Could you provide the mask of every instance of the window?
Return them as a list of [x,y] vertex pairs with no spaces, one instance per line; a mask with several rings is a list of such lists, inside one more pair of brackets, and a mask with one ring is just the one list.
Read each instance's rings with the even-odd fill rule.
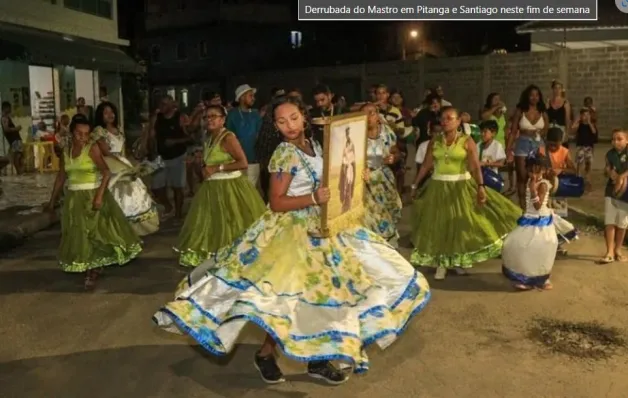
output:
[[176,101],[176,90],[173,88],[169,88],[167,91],[167,95],[171,97],[172,99]]
[[178,43],[176,46],[176,59],[179,60],[183,60],[187,59],[187,56],[185,43]]
[[156,45],[151,46],[150,59],[151,63],[155,63],[156,64],[161,62],[161,55],[160,46]]
[[203,40],[199,42],[199,58],[204,59],[208,57],[208,45],[206,41]]
[[181,90],[181,100],[182,106],[183,108],[187,108],[189,104],[188,95],[188,90],[184,88],[184,89]]
[[112,18],[112,0],[64,0],[64,6],[67,8],[86,13],[110,19]]
[[292,48],[295,49],[300,48],[302,45],[302,32],[298,31],[291,31],[291,40]]

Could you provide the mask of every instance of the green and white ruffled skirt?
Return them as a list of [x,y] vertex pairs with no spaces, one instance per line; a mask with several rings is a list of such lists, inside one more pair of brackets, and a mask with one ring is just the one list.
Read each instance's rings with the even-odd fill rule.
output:
[[504,238],[517,226],[517,221],[522,213],[521,209],[508,199],[497,192],[486,188],[487,202],[482,206],[477,205],[477,185],[467,173],[459,175],[434,175],[419,192],[417,199],[413,203],[414,210],[411,240],[414,245],[414,250],[411,257],[411,263],[416,266],[455,268],[453,267],[469,268],[476,263],[500,256]]
[[109,191],[104,192],[102,206],[99,210],[93,210],[93,200],[97,192],[98,188],[76,190],[69,186],[64,195],[61,219],[62,236],[58,254],[60,265],[65,272],[83,272],[93,269],[111,265],[124,265],[136,257],[141,251],[141,241],[127,220],[123,212]]

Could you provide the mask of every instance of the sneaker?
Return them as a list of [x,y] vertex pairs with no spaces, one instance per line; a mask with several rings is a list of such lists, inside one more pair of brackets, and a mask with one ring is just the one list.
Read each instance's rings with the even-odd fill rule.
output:
[[447,269],[443,267],[438,267],[436,270],[435,276],[435,280],[444,280],[446,277],[447,273]]
[[274,355],[263,356],[265,357],[260,356],[256,353],[254,361],[254,365],[260,374],[260,376],[265,383],[270,384],[276,384],[284,382],[285,380],[281,371],[276,362]]
[[456,275],[461,276],[465,276],[469,275],[468,271],[466,269],[459,267],[454,268]]
[[313,361],[308,363],[308,375],[313,378],[323,380],[331,385],[339,385],[344,383],[348,380],[348,376],[344,373],[336,368],[331,362],[327,361]]

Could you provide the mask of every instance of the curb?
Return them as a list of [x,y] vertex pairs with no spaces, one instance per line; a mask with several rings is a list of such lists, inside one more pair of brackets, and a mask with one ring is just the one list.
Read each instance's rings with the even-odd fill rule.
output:
[[38,214],[27,215],[23,216],[23,220],[16,225],[11,226],[0,233],[0,253],[14,248],[22,243],[26,239],[43,230],[49,228],[59,222],[58,214],[53,216],[49,214],[37,213]]
[[604,219],[602,216],[597,216],[587,212],[579,208],[569,205],[569,212],[575,213],[578,218],[580,218],[588,224],[593,225],[604,230],[605,226]]

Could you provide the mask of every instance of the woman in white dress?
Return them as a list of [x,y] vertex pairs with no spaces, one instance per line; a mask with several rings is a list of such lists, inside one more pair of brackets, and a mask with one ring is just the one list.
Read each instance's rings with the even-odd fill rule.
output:
[[308,363],[308,375],[332,384],[342,384],[348,377],[329,361],[336,360],[350,363],[356,373],[367,371],[369,363],[365,348],[374,342],[384,349],[399,337],[412,317],[421,311],[430,299],[430,290],[426,279],[380,236],[360,225],[335,232],[326,238],[320,236],[321,208],[330,198],[330,189],[320,186],[323,175],[323,160],[321,146],[305,137],[306,108],[300,100],[288,97],[276,100],[270,111],[283,140],[274,152],[269,164],[270,180],[270,209],[239,238],[200,265],[182,281],[174,299],[153,316],[158,325],[168,331],[187,333],[213,355],[226,355],[233,349],[244,326],[251,322],[266,331],[267,337],[255,356],[254,364],[264,381],[271,384],[284,381],[283,375],[276,362],[275,349],[279,347],[288,358]]
[[526,160],[526,166],[529,177],[525,196],[526,202],[525,214],[518,220],[518,225],[506,238],[502,249],[503,269],[503,274],[514,283],[514,287],[519,290],[530,290],[536,288],[547,290],[551,289],[552,285],[549,279],[554,263],[558,246],[558,240],[553,218],[553,213],[548,204],[551,188],[550,182],[543,177],[548,169],[549,163],[546,157],[539,153],[533,153]]
[[118,114],[116,106],[109,102],[102,102],[96,109],[94,122],[95,128],[91,137],[97,142],[113,174],[114,174],[109,185],[109,189],[136,233],[140,236],[152,234],[159,229],[159,219],[156,206],[145,185],[140,178],[120,178],[125,172],[129,172],[134,167],[125,156],[125,137],[118,125]]

